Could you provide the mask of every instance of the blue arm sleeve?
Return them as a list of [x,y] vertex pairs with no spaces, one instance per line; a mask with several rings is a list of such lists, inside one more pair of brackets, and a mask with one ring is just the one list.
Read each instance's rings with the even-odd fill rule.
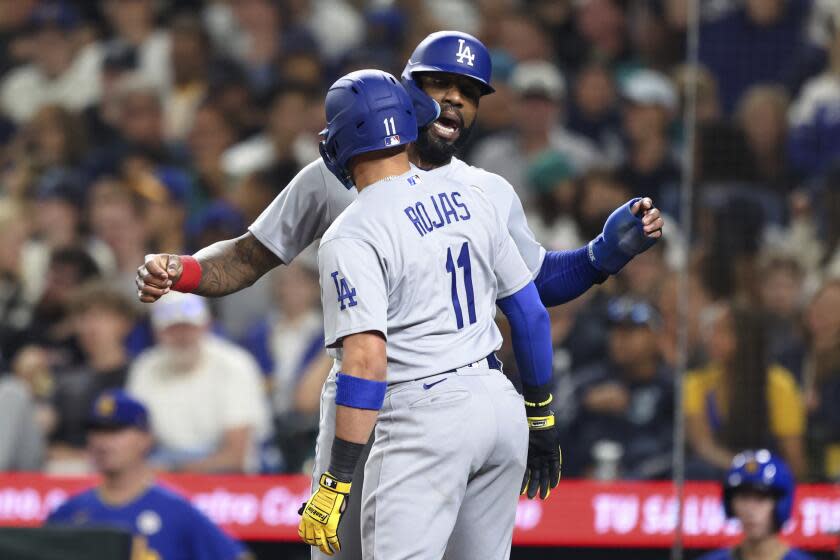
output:
[[546,253],[538,275],[534,281],[541,300],[545,307],[550,307],[562,304],[575,299],[595,284],[603,282],[609,276],[594,267],[591,263],[586,246],[576,250],[570,251],[554,251]]
[[526,286],[512,295],[497,301],[499,307],[506,316],[511,326],[513,348],[523,384],[532,388],[543,386],[552,382],[553,366],[553,355],[548,312],[541,302],[537,289],[533,282],[529,282]]

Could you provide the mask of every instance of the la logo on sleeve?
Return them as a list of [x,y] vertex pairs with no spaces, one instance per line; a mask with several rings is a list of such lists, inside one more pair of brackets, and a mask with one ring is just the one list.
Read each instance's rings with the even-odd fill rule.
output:
[[357,306],[356,293],[356,289],[350,285],[346,278],[342,274],[339,279],[340,271],[334,271],[331,275],[334,283],[338,298],[337,300],[342,311],[349,307]]

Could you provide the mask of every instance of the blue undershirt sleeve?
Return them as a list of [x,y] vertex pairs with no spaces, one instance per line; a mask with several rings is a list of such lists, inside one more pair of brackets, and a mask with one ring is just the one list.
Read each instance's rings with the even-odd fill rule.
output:
[[549,307],[559,305],[575,299],[595,284],[600,284],[609,276],[595,268],[591,263],[586,246],[577,249],[570,251],[555,251],[547,252],[545,256],[539,272],[534,281],[541,300],[545,307]]
[[544,386],[552,382],[553,366],[553,354],[550,327],[550,319],[533,282],[529,282],[525,287],[510,296],[497,300],[497,304],[509,321],[511,328],[511,340],[523,385],[533,388]]

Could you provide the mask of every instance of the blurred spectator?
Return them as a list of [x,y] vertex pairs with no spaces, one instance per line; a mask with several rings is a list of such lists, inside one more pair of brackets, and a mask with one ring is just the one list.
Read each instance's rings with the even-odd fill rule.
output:
[[801,318],[804,299],[803,289],[804,279],[804,271],[794,255],[781,252],[768,250],[761,257],[759,264],[758,278],[761,278],[760,288],[760,299],[762,308],[765,312],[765,316],[770,357],[794,372],[801,382],[801,374],[798,362],[803,351],[804,339],[801,322]]
[[152,429],[158,444],[153,460],[165,468],[197,472],[253,472],[259,469],[259,445],[269,436],[269,414],[258,365],[244,350],[209,333],[210,315],[204,300],[196,295],[173,292],[152,306],[151,318],[158,344],[137,357],[130,370],[128,389],[152,411]]
[[0,237],[3,241],[0,245],[0,368],[8,366],[15,340],[19,340],[21,335],[25,331],[29,324],[37,294],[32,291],[32,283],[26,281],[23,258],[23,252],[29,229],[23,207],[8,200],[0,200]]
[[[299,0],[289,4],[289,11],[293,21],[310,32],[316,41],[320,51],[328,61],[336,60],[344,53],[360,45],[365,36],[365,22],[357,11],[359,4],[342,0]],[[459,2],[435,2],[442,8],[453,5]],[[450,14],[442,15],[444,21],[451,22]],[[462,29],[457,24],[451,25],[455,29]]]
[[725,186],[715,191],[708,189],[704,192],[710,202],[699,209],[697,221],[698,234],[703,244],[698,248],[702,256],[701,272],[705,287],[714,299],[732,299],[740,303],[756,302],[758,294],[755,289],[760,280],[757,276],[757,261],[764,229],[764,211],[759,201],[744,193],[733,194]]
[[542,61],[532,61],[518,64],[510,80],[511,87],[517,95],[513,108],[515,115],[513,123],[515,130],[509,134],[504,133],[488,138],[474,148],[472,164],[500,175],[510,181],[526,208],[533,202],[535,192],[526,182],[526,170],[528,164],[547,152],[554,152],[564,156],[577,173],[594,164],[597,157],[596,149],[588,139],[572,133],[560,124],[560,120],[566,93],[565,79],[553,64]]
[[53,471],[66,471],[81,463],[82,468],[86,467],[85,440],[85,423],[89,412],[97,396],[105,390],[124,388],[128,374],[129,358],[125,345],[126,338],[133,325],[135,315],[132,301],[109,284],[91,283],[81,287],[74,293],[69,305],[74,334],[84,357],[83,362],[77,367],[56,373],[56,382],[52,401],[55,408],[56,422],[55,429],[51,435],[50,460]]
[[230,196],[231,203],[242,213],[245,223],[253,223],[256,219],[288,183],[286,173],[275,174],[270,171],[258,171],[247,176],[238,182]]
[[645,301],[655,301],[662,291],[662,287],[669,275],[669,268],[666,257],[668,242],[663,238],[649,249],[632,260],[616,275],[616,279],[621,285],[621,291],[626,295]]
[[[678,306],[681,298],[679,278],[677,274],[670,274],[661,280],[658,296],[655,300],[662,317],[663,325],[659,337],[659,345],[664,359],[672,368],[677,366],[680,341],[680,334],[682,317],[678,316]],[[690,267],[687,281],[688,297],[686,317],[687,323],[685,327],[687,331],[688,363],[689,368],[700,361],[701,341],[701,331],[700,318],[703,312],[711,303],[712,299],[706,290],[694,267]]]
[[37,0],[25,0],[21,1],[8,1],[4,3],[3,8],[0,12],[0,75],[4,74],[11,68],[19,64],[26,49],[22,46],[27,42],[24,36],[23,30],[37,4]]
[[229,537],[184,498],[155,483],[155,475],[147,459],[154,443],[150,430],[149,414],[144,406],[121,391],[111,390],[100,395],[86,416],[88,447],[93,463],[103,480],[96,487],[72,497],[49,515],[46,524],[73,527],[115,527],[135,534],[134,554],[146,558],[175,558],[180,555],[199,560],[244,560],[253,558],[240,544]]
[[171,23],[171,50],[169,54],[172,74],[171,84],[164,95],[164,127],[167,140],[175,142],[185,140],[189,132],[193,127],[196,111],[208,92],[209,67],[211,54],[209,37],[203,28],[199,19],[189,15],[182,14],[175,17]]
[[41,468],[44,456],[44,436],[37,419],[35,402],[26,383],[15,375],[7,375],[0,377],[0,472],[13,471],[35,471]]
[[787,164],[785,153],[787,141],[787,123],[788,97],[784,90],[777,86],[754,86],[747,91],[739,102],[736,114],[736,120],[744,134],[752,161],[754,180],[764,189],[778,195],[787,195],[795,184]]
[[565,157],[559,153],[548,151],[537,157],[527,168],[526,180],[534,192],[535,205],[528,222],[537,239],[549,250],[567,250],[579,247],[582,242],[574,216],[574,205],[578,191],[575,181],[575,172]]
[[627,36],[626,14],[623,7],[623,3],[618,0],[587,0],[579,5],[576,12],[576,22],[578,32],[584,40],[586,46],[582,53],[586,59],[601,59],[612,65],[625,62],[629,55]]
[[[216,11],[216,17],[219,24],[217,30],[225,29],[224,33],[227,37],[222,45],[227,55],[236,60],[246,73],[248,85],[258,98],[263,98],[277,85],[276,78],[275,63],[288,49],[296,51],[304,47],[317,51],[317,46],[310,32],[301,26],[299,21],[285,21],[283,5],[269,0],[242,0],[229,3],[229,13],[222,9]],[[351,16],[348,20],[331,26],[330,32],[340,40],[344,26],[351,32],[357,20]],[[324,17],[332,21],[340,14],[334,13]],[[298,2],[297,6],[289,5],[291,9],[303,7],[307,6]],[[337,6],[339,10],[343,7],[343,3]]]
[[578,389],[579,412],[569,431],[569,440],[566,444],[572,477],[585,473],[590,476],[603,477],[606,459],[599,457],[605,442],[613,442],[615,449],[619,450],[618,472],[613,474],[626,478],[656,478],[667,476],[670,470],[673,436],[673,386],[672,373],[662,360],[657,347],[657,333],[660,327],[660,319],[652,306],[640,300],[621,298],[610,301],[608,306],[609,338],[607,359],[573,373]]
[[169,86],[171,80],[170,53],[171,46],[170,33],[165,29],[157,28],[155,24],[156,3],[152,0],[104,0],[101,5],[114,36],[104,44],[104,49],[127,49],[136,61],[137,72],[157,87],[163,89]]
[[[99,75],[101,94],[100,102],[85,109],[81,114],[86,125],[89,140],[93,146],[102,146],[119,140],[118,128],[120,116],[120,90],[121,84],[137,71],[139,62],[136,49],[121,41],[110,41],[103,47],[102,60]],[[156,83],[152,79],[148,79],[150,84]]]
[[44,434],[52,430],[55,422],[55,416],[49,400],[52,396],[54,390],[55,382],[49,355],[44,348],[36,345],[27,345],[14,355],[11,364],[11,371],[13,375],[25,383],[29,392],[36,404],[36,423]]
[[33,13],[31,23],[33,47],[31,51],[32,58],[31,62],[13,69],[4,76],[0,85],[0,106],[6,114],[16,122],[21,123],[31,118],[40,107],[46,104],[58,104],[72,110],[81,110],[99,100],[99,83],[97,78],[101,55],[95,45],[81,45],[74,33],[81,22],[78,13],[71,3],[62,1],[47,1],[39,4]]
[[122,78],[115,88],[114,116],[115,126],[113,140],[99,146],[91,152],[85,167],[91,177],[131,175],[137,167],[146,168],[155,167],[159,165],[176,165],[184,159],[183,154],[167,143],[164,137],[162,103],[159,91],[139,75],[129,74]]
[[623,153],[620,116],[617,110],[617,94],[614,82],[608,68],[602,64],[592,63],[581,69],[575,77],[572,101],[567,122],[569,130],[590,139],[610,164],[619,164]]
[[236,138],[235,131],[219,107],[208,103],[203,103],[197,110],[188,138],[188,145],[193,167],[196,175],[196,188],[191,205],[193,211],[203,208],[212,200],[224,198],[229,189],[231,182],[223,167],[223,155],[227,149],[231,147]]
[[[236,132],[238,141],[244,140],[260,132],[264,125],[265,118],[264,109],[256,100],[248,87],[244,71],[232,61],[227,61],[216,60],[209,71],[207,100],[219,107]],[[317,79],[316,87],[320,90],[321,68],[317,67],[314,72]],[[315,56],[316,61],[320,60]]]
[[526,12],[513,13],[509,11],[498,15],[502,18],[498,23],[500,28],[498,48],[511,57],[517,63],[546,60],[551,57],[553,49],[551,38],[537,20]]
[[[275,95],[269,111],[266,132],[233,146],[223,154],[222,165],[226,174],[235,177],[243,177],[253,172],[265,170],[272,174],[277,183],[274,187],[281,191],[305,165],[318,157],[316,137],[306,134],[314,112],[312,99],[316,96],[314,92],[304,87],[290,86],[281,90]],[[319,122],[324,119],[318,114]]]
[[[186,251],[186,203],[192,188],[191,180],[186,173],[176,168],[160,167],[151,170],[139,165],[128,177],[128,185],[142,199],[142,215],[144,223],[141,229],[144,239],[142,243],[154,252],[167,252],[177,254]],[[141,208],[135,207],[134,211],[139,212]],[[133,291],[133,281],[129,283]],[[96,193],[96,185],[92,190]]]
[[685,39],[684,28],[675,24],[669,12],[670,6],[683,0],[676,2],[666,0],[665,2],[643,2],[632,4],[629,9],[627,26],[630,37],[633,52],[643,66],[662,72],[666,72],[685,58]]
[[702,66],[679,65],[673,73],[674,84],[680,99],[680,115],[686,103],[686,92],[692,89],[696,90],[696,118],[698,124],[715,123],[722,118],[717,82],[710,72]]
[[27,331],[20,342],[33,343],[43,346],[48,350],[50,356],[49,360],[52,367],[67,367],[79,363],[82,358],[80,350],[73,337],[73,326],[70,318],[68,306],[73,291],[80,285],[98,276],[100,272],[96,264],[86,251],[76,248],[65,248],[53,251],[49,259],[49,263],[45,276],[44,288],[36,305]]
[[746,0],[740,8],[714,21],[706,21],[701,25],[700,38],[700,60],[716,77],[720,87],[721,101],[725,114],[732,114],[738,101],[750,86],[760,83],[771,83],[793,86],[796,78],[796,66],[800,59],[804,45],[803,27],[808,14],[809,2],[805,0]]
[[243,345],[254,354],[270,381],[272,406],[286,470],[299,473],[305,459],[312,455],[318,427],[321,388],[333,363],[324,351],[323,324],[319,302],[318,270],[310,264],[297,259],[289,266],[280,268],[272,273],[272,285],[276,311],[250,328]]
[[144,222],[143,208],[140,200],[127,189],[125,185],[111,178],[104,177],[91,186],[88,205],[90,230],[108,246],[112,253],[116,268],[108,276],[119,292],[133,299],[136,295],[136,287],[134,283],[137,263],[143,261],[144,256],[148,251],[148,240]]
[[840,410],[837,405],[840,400],[840,279],[833,279],[825,282],[810,302],[805,319],[808,334],[809,346],[803,361],[803,372],[806,402],[808,412],[809,444],[812,461],[812,472],[820,478],[836,481],[840,480]]
[[101,240],[84,232],[84,205],[86,201],[82,181],[76,173],[65,169],[55,168],[42,174],[35,188],[36,202],[34,214],[34,233],[38,238],[28,246],[26,255],[28,267],[36,267],[43,274],[51,253],[59,249],[77,247],[86,251],[95,261],[101,270],[111,268],[112,263],[108,249]]
[[87,150],[87,144],[84,126],[77,114],[57,105],[45,105],[34,115],[30,122],[31,130],[30,146],[32,161],[37,170],[48,170],[55,167],[71,168],[82,162]]
[[727,468],[737,449],[766,447],[777,449],[799,478],[806,473],[804,449],[805,412],[801,393],[793,376],[787,369],[768,363],[768,341],[766,323],[763,313],[726,305],[719,305],[709,309],[704,319],[704,337],[708,364],[686,375],[684,389],[684,406],[686,417],[687,439],[695,457],[689,464],[688,476],[699,478],[716,478]]
[[799,95],[792,104],[788,115],[790,124],[789,157],[796,172],[805,177],[817,176],[829,168],[840,156],[840,11],[835,7],[835,16],[828,48],[829,54],[828,64],[824,72],[806,82]]
[[660,209],[670,215],[679,215],[676,200],[676,188],[681,177],[680,168],[672,153],[672,147],[668,137],[670,125],[677,107],[677,96],[671,83],[666,77],[653,71],[639,70],[627,77],[621,89],[624,102],[623,116],[624,130],[627,136],[627,159],[618,172],[619,178],[627,185],[634,196],[646,196],[652,198]]
[[578,230],[578,242],[572,246],[579,246],[583,243],[596,237],[601,233],[605,221],[615,209],[625,203],[637,194],[632,192],[628,185],[613,173],[602,169],[594,169],[581,178],[575,202],[575,219]]

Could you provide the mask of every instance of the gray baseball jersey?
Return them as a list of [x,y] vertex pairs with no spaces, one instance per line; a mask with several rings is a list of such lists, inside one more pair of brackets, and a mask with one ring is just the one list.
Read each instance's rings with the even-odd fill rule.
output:
[[[336,218],[351,204],[358,194],[355,189],[346,190],[330,172],[320,158],[304,168],[250,227],[250,232],[287,264],[314,241],[320,238]],[[451,163],[431,171],[415,170],[422,176],[439,176],[478,187],[496,208],[497,214],[505,224],[533,278],[538,274],[545,252],[527,225],[523,208],[512,186],[502,178],[453,158]],[[335,427],[335,375],[339,368],[337,363],[324,384],[321,399],[321,411],[312,484],[313,492],[318,488],[318,476],[328,468]],[[351,499],[339,529],[342,548],[330,560],[357,560],[362,557],[361,526],[361,499]],[[484,499],[500,511],[479,504],[477,508],[483,519],[481,527],[485,532],[503,537],[513,529],[513,518],[505,514],[509,509],[509,503],[490,493],[480,493]],[[478,524],[465,514],[453,531],[450,546],[454,543],[468,544],[473,553],[482,552],[475,543],[484,543],[505,558],[505,549],[485,538],[472,539],[469,528]],[[368,448],[354,475],[354,493],[362,495],[371,491],[370,485],[364,485],[364,473]],[[312,560],[324,560],[331,558],[312,547]],[[505,423],[499,433],[508,436],[507,431],[517,429],[517,423]],[[521,479],[521,472],[508,473],[515,487]],[[527,443],[527,438],[508,437],[512,445],[518,441]],[[430,512],[436,509],[434,504],[428,504]],[[515,452],[511,458],[522,460]],[[488,526],[488,520],[493,520],[493,527]],[[474,435],[463,433],[468,439]],[[481,557],[493,558],[489,553]]]
[[508,297],[533,279],[496,209],[477,188],[429,173],[421,176],[412,170],[401,176],[369,185],[323,234],[318,255],[326,344],[340,361],[340,341],[346,335],[375,330],[387,336],[388,382],[399,382],[420,378],[478,361],[499,348],[503,339],[494,321],[497,298]]
[[[358,195],[355,189],[347,190],[329,171],[320,158],[305,166],[248,229],[256,238],[279,257],[287,265],[311,243],[320,238],[331,224]],[[545,252],[528,226],[522,206],[512,186],[501,177],[453,158],[451,163],[431,171],[416,170],[420,175],[446,178],[477,187],[483,192],[495,207],[499,216],[504,220],[520,254],[534,277],[538,274]]]

